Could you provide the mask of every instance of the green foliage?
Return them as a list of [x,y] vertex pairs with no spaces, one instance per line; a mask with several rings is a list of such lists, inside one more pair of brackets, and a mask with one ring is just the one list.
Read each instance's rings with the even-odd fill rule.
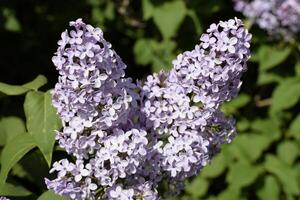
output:
[[6,84],[7,83],[1,83],[0,81],[0,94],[1,92],[7,95],[20,95],[25,93],[31,90],[36,90],[47,83],[47,79],[42,75],[39,75],[32,81],[23,85],[19,86]]
[[32,193],[23,187],[21,186],[16,186],[12,184],[6,183],[0,186],[0,195],[3,196],[27,196],[31,194]]
[[5,19],[5,23],[4,25],[6,29],[7,30],[13,32],[20,32],[21,30],[21,26],[18,20],[15,15],[14,11],[10,9],[7,8],[3,10],[3,14],[6,20]]
[[264,183],[263,187],[259,190],[258,191],[257,193],[260,199],[266,199],[279,200],[280,196],[280,187],[275,177],[271,176],[272,175],[267,175],[266,177],[265,175]]
[[27,93],[24,104],[24,109],[26,116],[27,121],[26,123],[28,131],[34,138],[36,144],[43,154],[49,166],[51,165],[52,153],[55,141],[55,130],[57,130],[61,127],[60,120],[56,113],[56,111],[52,105],[51,100],[51,95],[49,91],[45,93],[33,91]]
[[2,152],[1,157],[1,163],[0,182],[0,186],[5,183],[6,180],[9,172],[14,165],[27,153],[35,147],[35,144],[33,139],[32,136],[27,133],[26,133],[19,135],[12,139],[10,142],[6,144]]
[[[46,190],[43,180],[48,174],[50,161],[60,159],[62,152],[55,151],[54,130],[59,130],[61,126],[55,110],[51,105],[51,97],[49,92],[41,92],[53,88],[58,77],[53,66],[49,65],[56,44],[61,32],[65,29],[69,21],[81,17],[90,23],[102,28],[105,35],[128,66],[127,75],[143,79],[152,72],[157,72],[161,69],[169,70],[172,66],[172,61],[178,54],[191,49],[199,42],[200,34],[213,22],[241,15],[233,11],[231,2],[225,0],[195,1],[173,0],[143,0],[139,1],[127,0],[114,1],[94,0],[72,2],[70,7],[70,1],[60,1],[60,5],[51,1],[38,2],[30,1],[23,3],[16,0],[12,0],[0,6],[0,18],[4,22],[0,24],[0,32],[5,50],[1,55],[0,92],[0,195],[10,196],[12,200],[18,199],[22,196],[21,200],[59,200],[66,199]],[[236,118],[238,134],[231,144],[224,145],[220,151],[198,176],[186,181],[187,187],[179,197],[172,199],[183,200],[243,200],[250,199],[295,200],[300,198],[300,53],[295,47],[300,41],[280,41],[267,39],[266,33],[246,20],[244,20],[253,35],[251,60],[248,64],[248,70],[244,76],[240,95],[222,106],[222,110],[229,116]],[[48,82],[45,77],[40,75],[27,84],[22,84],[37,74],[47,74]],[[21,108],[25,97],[24,110]]]
[[57,195],[52,191],[50,190],[46,192],[41,195],[37,200],[68,200],[68,198]]
[[209,185],[208,181],[206,179],[202,178],[197,178],[199,179],[194,179],[192,182],[187,184],[187,187],[186,192],[191,195],[192,199],[197,199],[202,196],[207,192]]
[[152,14],[153,15],[153,19],[155,23],[160,31],[164,39],[168,39],[174,36],[176,33],[186,14],[186,8],[184,2],[180,0],[178,0],[174,1],[166,2],[159,6],[155,8]]
[[288,57],[291,52],[291,47],[286,47],[282,48],[278,47],[263,45],[262,45],[258,51],[259,61],[260,67],[259,65],[259,70],[264,71],[265,71],[277,66],[279,64],[280,64]]
[[140,39],[142,40],[137,40],[134,47],[134,53],[136,58],[136,62],[142,65],[152,64],[152,71],[157,72],[158,72],[162,69],[169,69],[171,68],[170,64],[172,59],[174,59],[175,55],[171,52],[175,49],[176,45],[173,41],[167,40],[166,40],[162,42],[161,43],[154,40],[148,39]]
[[299,171],[293,167],[291,167],[287,164],[283,162],[278,158],[273,155],[267,155],[266,158],[265,164],[264,164],[267,171],[275,175],[280,180],[283,187],[283,190],[288,194],[294,195],[298,195],[300,194],[300,190],[299,179],[297,178]]
[[271,113],[275,113],[282,110],[290,108],[296,104],[298,103],[300,96],[300,79],[296,78],[292,78],[288,79],[288,78],[279,84],[279,85],[274,91],[272,97],[272,105],[270,111]]
[[298,139],[300,139],[300,113],[292,122],[290,126],[288,131],[289,135],[290,135]]
[[[52,104],[50,91],[46,92],[36,91],[48,81],[44,76],[40,75],[36,79],[26,84],[20,86],[10,85],[3,83],[0,85],[1,92],[7,95],[21,95],[26,93],[24,105],[24,110],[26,118],[26,128],[22,119],[13,116],[9,117],[3,117],[0,121],[0,137],[1,141],[0,145],[5,147],[0,151],[1,155],[0,188],[0,195],[11,196],[27,196],[31,194],[31,192],[21,185],[14,185],[9,182],[14,180],[14,176],[21,178],[26,178],[34,182],[39,187],[38,183],[40,178],[44,183],[44,178],[47,174],[43,173],[43,165],[37,157],[31,156],[24,157],[27,153],[37,147],[40,149],[49,167],[51,164],[53,149],[55,141],[55,130],[59,130],[61,126],[61,123]],[[46,192],[40,199],[65,199],[49,192]],[[30,158],[30,165],[35,165],[28,168],[27,158]],[[8,176],[11,169],[13,177]],[[42,190],[45,184],[42,184]],[[30,170],[35,168],[35,171]],[[5,181],[8,179],[9,183]]]
[[23,134],[25,131],[26,133],[25,125],[22,119],[21,119],[17,117],[5,117],[1,119],[0,120],[0,146],[2,146],[9,142],[15,137],[18,135]]
[[227,181],[233,189],[239,189],[249,185],[254,182],[261,172],[262,171],[261,168],[250,164],[251,163],[239,161],[241,162],[237,162],[230,165],[229,171],[226,178]]

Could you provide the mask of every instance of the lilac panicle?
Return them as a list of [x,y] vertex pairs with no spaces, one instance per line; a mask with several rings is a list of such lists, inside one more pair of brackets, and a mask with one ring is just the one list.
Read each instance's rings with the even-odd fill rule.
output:
[[[176,195],[184,188],[184,179],[198,174],[219,150],[221,144],[231,142],[236,132],[234,119],[226,117],[220,110],[222,103],[230,100],[237,95],[241,85],[241,77],[246,68],[246,62],[250,56],[249,51],[251,36],[243,26],[240,20],[235,18],[227,21],[222,21],[217,24],[212,24],[205,34],[201,35],[200,42],[193,50],[182,53],[173,61],[173,68],[169,71],[151,75],[143,82],[133,83],[130,78],[125,78],[124,70],[126,66],[112,48],[111,44],[104,39],[102,30],[86,24],[80,19],[70,23],[71,30],[67,30],[62,33],[53,61],[59,73],[59,80],[52,92],[53,102],[63,122],[63,128],[57,132],[56,138],[61,146],[76,160],[72,162],[67,159],[63,159],[54,163],[50,172],[58,174],[54,180],[46,180],[47,187],[53,190],[58,194],[81,200],[87,199],[92,200],[104,199],[111,200],[159,200],[163,195]],[[166,182],[170,186],[167,194],[162,193],[156,189]]]
[[[163,72],[149,76],[142,89],[143,103],[142,110],[145,114],[147,119],[146,127],[154,129],[157,135],[155,138],[157,152],[160,164],[161,170],[167,172],[173,182],[174,179],[182,181],[186,178],[197,174],[209,161],[214,153],[217,152],[221,144],[230,142],[235,134],[234,120],[230,118],[226,118],[219,108],[222,103],[231,99],[237,95],[241,85],[241,76],[246,69],[246,62],[250,57],[249,51],[251,35],[244,28],[240,20],[233,19],[228,21],[217,24],[212,24],[208,30],[200,37],[200,44],[196,45],[194,50],[179,54],[173,62],[173,69],[167,73]],[[156,154],[152,160],[156,160]]]
[[300,31],[300,0],[233,0],[235,5],[235,9],[240,12],[241,12],[253,22],[257,23],[259,27],[265,30],[273,37],[283,36],[287,40],[294,38]]
[[0,200],[10,200],[8,198],[4,197],[0,197]]

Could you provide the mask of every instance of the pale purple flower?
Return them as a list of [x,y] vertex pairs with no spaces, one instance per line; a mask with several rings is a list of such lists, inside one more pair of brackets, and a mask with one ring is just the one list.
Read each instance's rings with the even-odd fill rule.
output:
[[249,51],[251,36],[244,28],[240,20],[234,19],[211,25],[207,32],[201,36],[200,42],[193,50],[179,54],[173,62],[173,68],[168,72],[161,71],[157,74],[149,75],[145,82],[138,81],[136,85],[130,78],[124,78],[126,66],[112,48],[111,44],[104,39],[102,30],[86,24],[79,19],[69,23],[73,30],[63,32],[58,49],[52,60],[59,73],[58,82],[52,92],[53,104],[62,120],[63,128],[57,132],[56,138],[60,146],[74,158],[73,162],[63,159],[54,163],[50,173],[56,173],[57,177],[53,180],[45,180],[47,187],[57,193],[75,199],[106,200],[159,200],[162,195],[157,189],[163,184],[169,184],[171,189],[165,195],[178,195],[184,187],[184,181],[189,177],[197,175],[201,170],[219,150],[221,144],[229,143],[235,135],[235,121],[231,118],[227,118],[220,110],[221,104],[235,97],[240,89],[242,73],[246,70],[246,62],[250,56]]
[[134,200],[134,190],[132,189],[124,189],[120,186],[118,185],[114,187],[111,187],[107,192],[107,199],[112,200]]
[[258,24],[261,28],[267,31],[271,37],[278,38],[280,35],[287,40],[296,37],[300,30],[300,0],[233,0],[235,5],[235,9],[240,12],[241,12],[253,22]]

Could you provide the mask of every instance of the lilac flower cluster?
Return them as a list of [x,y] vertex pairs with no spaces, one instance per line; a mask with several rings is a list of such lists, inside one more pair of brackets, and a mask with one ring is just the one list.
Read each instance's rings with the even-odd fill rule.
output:
[[267,30],[269,34],[273,37],[277,37],[278,35],[282,35],[286,40],[293,38],[296,34],[300,32],[300,0],[251,0],[253,1],[245,0],[233,0],[235,4],[235,9],[241,12],[252,21],[256,23],[263,29]]
[[54,64],[59,72],[59,79],[52,93],[54,105],[63,122],[63,129],[57,132],[57,139],[60,146],[75,158],[74,162],[64,159],[54,163],[50,172],[57,172],[57,178],[53,180],[46,179],[47,186],[58,194],[67,196],[72,199],[145,200],[152,200],[159,199],[164,194],[158,193],[157,188],[167,183],[169,187],[167,195],[176,195],[183,187],[183,181],[187,178],[197,174],[211,159],[214,154],[218,152],[221,144],[230,142],[235,134],[234,120],[225,116],[220,110],[220,105],[236,96],[241,85],[241,76],[246,69],[246,63],[250,55],[249,51],[251,36],[244,28],[240,20],[235,19],[211,25],[194,50],[185,52],[179,55],[173,62],[173,69],[168,72],[150,75],[145,82],[133,83],[131,79],[123,77],[126,66],[104,38],[101,30],[85,24],[79,19],[74,22],[70,22],[71,30],[62,33],[62,38],[58,43],[59,47],[53,59]]
[[10,200],[8,198],[4,197],[0,197],[0,200]]

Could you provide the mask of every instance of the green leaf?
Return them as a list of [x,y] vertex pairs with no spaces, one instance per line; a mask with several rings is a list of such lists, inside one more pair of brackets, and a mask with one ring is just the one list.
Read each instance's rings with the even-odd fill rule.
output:
[[21,186],[16,186],[12,184],[8,183],[6,183],[0,186],[0,196],[27,196],[31,194],[32,193],[23,187]]
[[276,112],[286,109],[290,108],[295,105],[298,101],[300,96],[300,79],[291,78],[290,79],[286,79],[282,82],[281,82],[279,86],[276,87],[272,95],[272,104],[270,112],[272,114],[276,114]]
[[218,196],[217,200],[241,200],[240,193],[240,191],[236,188],[228,188],[225,190],[220,194]]
[[153,16],[154,21],[161,33],[164,39],[168,39],[174,36],[175,36],[176,33],[181,23],[182,23],[187,12],[185,4],[182,0],[174,0],[176,1],[172,1],[166,2],[160,6],[156,7],[154,11]]
[[238,136],[233,143],[239,150],[239,159],[241,159],[241,157],[246,158],[250,161],[254,161],[258,159],[262,154],[264,150],[266,150],[271,143],[273,141],[268,137],[263,135],[255,134],[244,134]]
[[300,186],[298,181],[297,174],[298,173],[297,168],[294,169],[287,164],[283,162],[273,155],[267,155],[266,158],[265,164],[265,168],[271,173],[272,173],[278,177],[283,186],[284,191],[289,194],[298,195],[300,194]]
[[229,169],[229,171],[226,178],[227,182],[229,183],[231,187],[235,189],[242,188],[251,184],[254,182],[261,172],[262,171],[260,167],[256,166],[254,166],[246,162],[239,162],[232,164]]
[[115,12],[115,6],[114,8],[115,4],[111,1],[107,1],[104,13],[105,13],[105,17],[109,20],[113,20],[115,18],[115,14],[114,10]]
[[153,16],[154,8],[150,0],[142,0],[143,17],[144,20],[148,20],[149,19]]
[[165,41],[156,44],[154,50],[154,56],[152,62],[152,71],[154,72],[158,72],[162,70],[162,69],[167,70],[168,70],[172,68],[171,62],[174,58],[175,56],[173,52],[176,46],[176,44],[174,41],[168,40],[163,40]]
[[204,167],[202,173],[201,171],[201,176],[209,178],[214,178],[218,176],[222,173],[223,173],[227,166],[228,162],[223,152],[221,152],[221,153],[214,157],[211,163]]
[[295,66],[295,71],[298,77],[299,75],[300,77],[300,61],[298,61]]
[[7,143],[2,152],[1,157],[1,165],[0,180],[0,184],[6,183],[5,182],[5,181],[10,170],[22,157],[32,149],[36,146],[33,139],[31,135],[25,133],[23,134],[18,135],[14,138],[8,143]]
[[209,185],[206,179],[203,179],[200,174],[200,176],[196,177],[192,182],[187,184],[186,188],[186,192],[190,194],[194,199],[199,199],[199,197],[203,196],[207,192]]
[[292,165],[297,158],[299,154],[299,149],[298,145],[294,142],[290,141],[283,141],[282,144],[281,142],[277,148],[277,154],[281,160],[290,165]]
[[171,67],[171,62],[174,58],[175,56],[173,52],[176,46],[176,43],[172,41],[168,40],[164,40],[163,42],[159,42],[154,40],[146,39],[139,39],[135,44],[134,48],[134,52],[135,58],[138,64],[145,65],[152,64],[152,69],[154,72],[158,72],[162,69],[170,69]]
[[50,190],[45,192],[36,200],[67,200],[70,199],[62,196],[60,196],[58,195],[53,192],[53,191]]
[[272,46],[262,45],[264,46],[261,46],[258,53],[259,59],[259,67],[260,71],[265,71],[274,67],[285,61],[290,54],[292,50],[292,48],[288,47],[281,48]]
[[91,10],[91,17],[94,22],[97,25],[102,27],[105,28],[104,26],[105,16],[103,10],[98,7],[93,7]]
[[273,83],[278,83],[282,81],[282,78],[278,75],[274,73],[261,72],[258,74],[258,78],[257,83],[259,85],[263,85]]
[[237,112],[238,109],[242,107],[243,107],[249,103],[251,99],[250,99],[249,95],[244,94],[240,94],[238,97],[228,102],[225,102],[222,107],[222,111],[223,109],[225,113],[230,114]]
[[246,119],[240,118],[237,122],[237,131],[239,132],[243,132],[247,131],[250,127],[251,126],[250,122]]
[[252,122],[251,126],[252,130],[269,138],[269,140],[273,142],[275,140],[279,139],[281,134],[280,128],[278,123],[275,120],[271,119],[259,119],[259,118]]
[[294,138],[300,139],[300,113],[292,122],[288,130],[288,134],[291,136],[296,137]]
[[152,44],[153,45],[151,40],[143,39],[138,39],[134,46],[134,51],[136,62],[139,64],[146,65],[150,63],[151,63],[152,60],[154,55],[153,48]]
[[21,119],[17,117],[5,117],[0,120],[0,146],[2,146],[4,145],[13,138],[17,135],[22,134],[25,132],[26,132],[25,125],[22,119]]
[[20,95],[25,93],[31,90],[36,90],[47,83],[47,79],[42,75],[38,75],[34,80],[30,82],[20,86],[7,84],[5,83],[1,83],[0,81],[0,93],[3,93],[7,95]]
[[273,176],[269,175],[267,175],[264,180],[264,184],[262,188],[258,190],[257,194],[261,200],[270,199],[275,200],[279,200],[280,196],[280,189],[279,185],[277,181]]
[[5,29],[9,31],[16,32],[20,32],[21,30],[21,26],[18,20],[15,15],[14,11],[10,9],[7,9],[7,8],[2,11],[4,12],[2,12],[6,19],[5,23],[4,24]]
[[33,91],[27,93],[24,104],[24,108],[27,122],[26,123],[28,131],[33,137],[37,145],[43,154],[49,166],[51,165],[52,153],[55,141],[55,130],[58,130],[61,126],[61,122],[56,113],[56,109],[52,106],[51,99],[51,95],[49,91],[45,93]]

